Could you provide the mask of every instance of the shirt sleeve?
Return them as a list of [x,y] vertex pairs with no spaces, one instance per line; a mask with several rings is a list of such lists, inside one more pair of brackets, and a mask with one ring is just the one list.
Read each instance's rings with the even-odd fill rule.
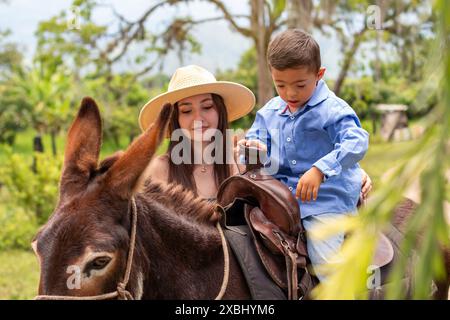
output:
[[[247,132],[245,136],[246,140],[258,140],[267,146],[267,154],[262,157],[261,161],[265,166],[270,164],[271,137],[270,133],[266,125],[266,122],[263,115],[259,112],[256,113],[255,120],[250,128]],[[244,161],[242,157],[240,157],[240,161]]]
[[342,169],[353,166],[363,158],[368,149],[369,135],[365,130],[361,128],[359,120],[356,115],[349,115],[347,114],[328,126],[326,129],[334,145],[334,149],[312,165],[316,167],[328,178],[338,175],[342,172]]
[[258,140],[265,144],[267,147],[269,153],[271,143],[270,142],[270,134],[268,129],[266,125],[266,122],[263,116],[262,116],[260,112],[256,113],[255,121],[247,132],[246,135],[246,139],[249,140]]

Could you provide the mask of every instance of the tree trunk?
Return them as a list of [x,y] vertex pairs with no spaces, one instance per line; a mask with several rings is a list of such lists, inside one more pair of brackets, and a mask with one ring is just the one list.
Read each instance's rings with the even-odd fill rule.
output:
[[[34,150],[33,158],[32,170],[36,175],[37,171],[37,159],[35,153],[37,152],[42,153],[44,152],[44,148],[42,140],[42,137],[39,133],[34,137],[33,142],[33,152]],[[39,204],[37,204],[35,210],[35,214],[39,222],[42,222],[42,215],[43,217],[42,206]]]
[[257,102],[259,106],[262,106],[268,102],[274,95],[272,80],[271,74],[268,66],[266,62],[266,50],[262,51],[258,50],[258,93]]
[[12,147],[15,141],[15,135],[13,134],[9,136],[6,139],[6,143],[10,146]]
[[270,36],[267,32],[264,5],[264,0],[251,0],[251,10],[252,14],[251,23],[251,28],[255,36],[253,38],[257,52],[258,74],[258,82],[257,105],[262,106],[273,97],[273,90],[272,79],[266,59],[267,47],[269,42]]
[[57,153],[56,138],[56,132],[52,131],[51,134],[51,138],[52,152],[54,157],[56,157]]
[[311,33],[312,29],[313,21],[313,17],[312,13],[314,6],[312,0],[306,0],[302,1],[288,1],[288,18],[287,22],[288,28],[298,28],[303,30],[306,32]]
[[364,34],[366,30],[365,26],[364,29],[363,29],[354,36],[354,40],[351,46],[347,52],[345,53],[344,62],[337,79],[334,88],[334,94],[339,95],[343,84],[346,77],[347,77],[351,64],[353,61],[355,55],[362,41]]
[[371,110],[372,127],[372,133],[374,136],[377,132],[377,123],[378,121],[376,112],[373,110]]
[[[44,148],[41,135],[38,133],[33,139],[33,151],[42,153],[44,152]],[[33,159],[32,170],[35,174],[37,171],[37,160],[35,155],[33,155]]]

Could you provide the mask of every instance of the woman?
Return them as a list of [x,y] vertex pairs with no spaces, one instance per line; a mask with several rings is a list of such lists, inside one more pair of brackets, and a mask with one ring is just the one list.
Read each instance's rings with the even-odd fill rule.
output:
[[[139,118],[141,129],[145,130],[156,118],[163,105],[168,102],[175,105],[174,111],[169,126],[169,137],[171,137],[167,153],[153,159],[140,178],[136,190],[141,190],[145,181],[149,176],[154,181],[165,183],[174,182],[182,185],[203,199],[214,199],[220,184],[228,177],[238,173],[239,169],[233,158],[226,155],[233,155],[231,137],[227,135],[228,123],[244,116],[252,110],[255,104],[255,97],[249,89],[237,83],[216,80],[210,72],[198,66],[192,65],[177,69],[170,81],[168,91],[152,99],[142,108]],[[372,186],[371,181],[367,174],[363,171],[362,195],[365,199]],[[175,137],[181,137],[184,148],[177,149],[180,143]],[[212,159],[206,159],[205,155],[212,154]],[[213,153],[208,151],[214,149]]]

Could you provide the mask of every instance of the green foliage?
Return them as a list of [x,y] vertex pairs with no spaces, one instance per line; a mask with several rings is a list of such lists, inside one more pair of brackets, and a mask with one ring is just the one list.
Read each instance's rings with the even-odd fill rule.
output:
[[[439,100],[436,108],[432,114],[433,118],[430,122],[426,137],[431,140],[424,141],[422,155],[429,151],[433,156],[428,157],[427,166],[421,175],[421,196],[423,200],[407,227],[407,234],[406,239],[402,245],[402,249],[406,251],[413,249],[417,249],[417,258],[414,262],[414,282],[416,286],[413,297],[417,299],[429,299],[430,285],[432,280],[438,280],[448,279],[450,275],[446,274],[441,248],[450,248],[450,227],[446,222],[443,204],[446,198],[445,175],[449,169],[449,151],[448,144],[450,133],[450,44],[448,36],[450,32],[450,2],[442,0],[436,0],[434,8],[438,18],[438,36],[433,46],[434,50],[442,49],[443,55],[433,55],[431,61],[437,61],[440,66],[437,70],[440,85],[437,89]],[[402,259],[396,267],[392,276],[392,280],[398,280],[407,267],[406,259]],[[389,293],[389,298],[399,298],[405,294],[397,287]],[[420,232],[421,240],[416,238]]]
[[14,143],[16,136],[19,132],[24,130],[27,126],[27,113],[26,106],[21,102],[12,97],[6,86],[0,84],[0,112],[1,116],[0,127],[0,143],[6,143],[10,145]]
[[7,251],[0,251],[0,300],[11,299],[31,299],[37,295],[39,282],[39,268],[36,256],[31,251],[15,250],[9,250]]
[[30,248],[31,241],[37,230],[38,224],[34,215],[26,212],[23,208],[15,207],[8,203],[4,208],[0,207],[0,228],[2,231],[0,234],[0,251],[11,249],[20,249],[29,250]]
[[367,118],[369,110],[369,106],[376,103],[374,95],[374,86],[373,81],[370,77],[366,77],[361,79],[353,80],[349,79],[345,82],[341,91],[340,97],[348,103],[356,112],[361,119]]
[[[348,103],[356,112],[361,119],[365,119],[369,117],[374,110],[375,105],[384,103],[393,104],[404,104],[409,107],[407,114],[410,119],[421,117],[430,112],[437,102],[437,97],[430,85],[425,81],[412,81],[404,77],[399,73],[400,67],[399,63],[382,63],[382,80],[376,83],[372,76],[365,76],[358,79],[347,79],[342,88],[339,96]],[[237,68],[233,70],[217,71],[217,79],[222,80],[234,81],[244,85],[254,92],[257,92],[257,67],[256,52],[255,48],[251,48],[243,54]],[[246,128],[250,127],[254,119],[256,110],[255,110],[247,116],[233,123],[232,127]],[[427,92],[433,92],[424,99],[417,99],[418,96],[422,96]],[[333,81],[328,80],[329,87],[333,87]],[[388,73],[390,69],[393,73]]]
[[218,80],[234,81],[244,85],[254,92],[258,91],[257,90],[257,62],[256,49],[253,47],[243,53],[236,69],[234,70],[229,69],[224,71],[219,70],[215,73]]
[[[104,37],[108,26],[95,24],[92,20],[92,12],[97,4],[96,1],[88,0],[74,0],[71,7],[77,10],[72,13],[74,17],[67,17],[67,10],[63,10],[60,14],[49,19],[39,23],[36,33],[37,41],[37,47],[36,58],[51,66],[55,67],[63,65],[74,70],[77,74],[83,69],[95,66],[96,70],[103,70],[105,66],[106,61],[94,56],[99,53],[94,50],[96,46],[96,41]],[[77,19],[74,26],[70,26],[70,19]]]
[[26,127],[26,123],[24,121],[24,106],[14,100],[11,96],[11,87],[8,80],[12,75],[14,71],[20,69],[23,57],[19,49],[17,44],[6,42],[5,40],[10,33],[9,31],[0,31],[0,116],[0,143],[4,143],[13,144],[17,132],[21,131]]
[[62,157],[55,158],[46,154],[37,153],[34,155],[36,172],[33,172],[32,161],[29,157],[13,153],[10,147],[3,147],[2,152],[6,155],[3,162],[0,167],[0,173],[1,181],[8,194],[8,205],[13,207],[22,209],[26,214],[34,214],[39,224],[44,223],[55,207],[58,194],[58,185],[62,163]]
[[36,34],[38,41],[36,57],[54,66],[64,65],[69,68],[81,78],[85,74],[93,71],[98,76],[108,77],[114,74],[113,66],[124,63],[132,69],[145,73],[161,65],[164,61],[163,57],[174,50],[181,58],[187,53],[198,53],[201,49],[201,45],[192,34],[193,21],[189,18],[171,17],[158,26],[164,28],[150,28],[148,22],[156,15],[160,13],[162,8],[176,5],[184,1],[180,0],[156,2],[151,2],[143,6],[141,16],[131,21],[110,7],[110,15],[115,18],[108,24],[97,24],[94,18],[100,10],[105,10],[105,5],[95,0],[73,0],[71,6],[47,20],[40,22]]
[[[403,104],[408,106],[407,114],[410,119],[418,118],[425,115],[430,112],[437,102],[437,97],[430,85],[423,81],[419,82],[411,82],[407,79],[403,78],[392,77],[378,83],[375,82],[372,77],[363,77],[359,79],[347,79],[342,88],[340,97],[348,103],[356,112],[362,120],[370,116],[370,113],[377,104]],[[427,94],[425,98],[416,98],[423,95],[427,92],[432,94]]]
[[[413,141],[395,142],[396,143],[388,142],[373,142],[373,139],[371,135],[370,147],[367,154],[360,163],[361,167],[366,171],[371,178],[374,186],[374,191],[378,190],[382,184],[383,178],[388,171],[403,164],[404,162],[404,155],[409,153],[412,148],[417,145],[417,141],[411,140]],[[363,127],[367,130],[367,129],[363,123]]]
[[15,67],[19,66],[22,62],[23,56],[18,45],[14,43],[5,41],[11,32],[9,31],[4,31],[0,30],[0,79],[4,78],[5,75],[11,73]]
[[138,118],[140,109],[149,99],[149,97],[157,95],[162,91],[160,88],[165,82],[166,77],[156,76],[143,81],[149,88],[145,87],[142,83],[133,78],[133,75],[128,73],[115,74],[107,85],[107,79],[103,77],[88,76],[83,85],[85,95],[90,95],[95,98],[101,110],[103,118],[104,135],[106,140],[112,139],[117,148],[120,144],[119,141],[121,136],[125,136],[131,139],[140,133],[140,129],[138,125]]
[[5,84],[5,90],[9,100],[12,111],[21,111],[24,116],[21,120],[24,124],[33,128],[39,133],[58,132],[68,120],[70,113],[72,78],[70,74],[67,70],[58,68],[57,70],[49,69],[47,65],[43,63],[37,63],[31,68],[24,68],[16,71],[12,77]]
[[286,0],[272,0],[269,2],[270,8],[271,6],[270,14],[273,18],[274,19],[275,19],[281,16],[285,10],[286,8]]

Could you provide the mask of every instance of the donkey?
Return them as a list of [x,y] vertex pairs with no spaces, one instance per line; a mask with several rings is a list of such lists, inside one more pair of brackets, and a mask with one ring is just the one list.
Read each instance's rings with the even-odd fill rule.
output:
[[[163,137],[172,109],[169,104],[164,107],[157,121],[132,143],[126,151],[106,159],[98,165],[102,128],[98,107],[92,98],[84,98],[77,116],[69,131],[60,183],[58,204],[47,222],[39,231],[33,240],[32,246],[38,258],[40,266],[39,298],[45,299],[70,297],[89,298],[106,298],[111,297],[145,299],[212,299],[217,296],[223,283],[225,259],[220,234],[212,222],[215,218],[213,205],[195,198],[194,194],[174,185],[164,186],[148,181],[144,192],[133,197],[133,188],[155,152]],[[250,293],[238,264],[231,253],[229,257],[229,271],[228,284],[223,299],[250,299]],[[133,223],[135,223],[135,253],[129,256]],[[124,281],[127,265],[132,260],[128,281]],[[132,210],[136,212],[137,222],[133,222]],[[103,296],[110,292],[117,294]]]
[[[108,298],[163,299],[212,299],[218,297],[226,299],[250,299],[251,295],[243,274],[232,251],[228,254],[220,232],[214,226],[220,217],[215,214],[214,205],[196,198],[193,193],[175,185],[164,186],[147,180],[144,192],[134,195],[133,188],[161,142],[173,107],[165,104],[157,121],[132,143],[125,152],[116,154],[98,163],[102,134],[101,118],[95,101],[90,98],[84,98],[77,116],[69,130],[61,179],[58,204],[47,222],[39,231],[33,240],[32,246],[40,265],[39,299],[104,299]],[[405,201],[394,213],[393,225],[403,233],[407,221],[415,210],[412,201]],[[435,298],[446,299],[450,281],[439,281]],[[447,274],[450,275],[450,253],[448,249],[445,253]]]

